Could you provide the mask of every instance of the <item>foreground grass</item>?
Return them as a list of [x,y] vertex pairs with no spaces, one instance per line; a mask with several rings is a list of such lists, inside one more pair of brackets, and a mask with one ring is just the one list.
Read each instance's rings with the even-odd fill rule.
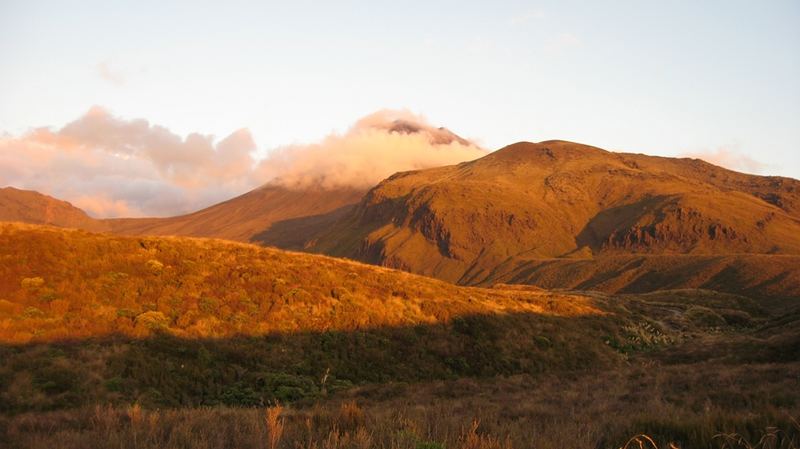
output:
[[69,410],[20,414],[0,418],[0,446],[14,448],[235,448],[322,448],[492,449],[497,448],[621,448],[633,435],[648,434],[660,447],[699,448],[800,448],[800,431],[796,420],[800,415],[800,363],[733,366],[706,364],[659,366],[640,364],[617,370],[592,373],[564,373],[534,377],[520,376],[413,383],[374,384],[346,390],[322,399],[285,406],[276,417],[275,407],[217,407],[156,408],[98,405]]
[[364,406],[353,400],[319,404],[304,408],[230,408],[222,407],[183,409],[148,410],[136,405],[124,408],[102,406],[39,414],[26,414],[0,420],[0,441],[5,447],[25,449],[64,448],[193,448],[341,449],[348,448],[436,449],[589,448],[593,449],[631,447],[695,448],[788,449],[800,447],[800,426],[791,416],[772,409],[767,415],[755,416],[744,413],[732,413],[716,408],[693,412],[664,405],[635,415],[611,412],[615,420],[577,421],[586,417],[581,411],[563,409],[558,416],[523,415],[510,419],[507,411],[489,406],[464,412],[459,405],[446,400],[436,404],[407,404],[399,406],[372,403]]

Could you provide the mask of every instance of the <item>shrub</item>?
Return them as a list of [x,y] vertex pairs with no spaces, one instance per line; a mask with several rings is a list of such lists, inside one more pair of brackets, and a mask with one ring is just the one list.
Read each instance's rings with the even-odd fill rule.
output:
[[201,297],[198,303],[198,307],[201,312],[210,315],[214,315],[219,309],[219,301],[213,298],[207,297]]
[[151,259],[146,262],[146,266],[151,272],[152,273],[157,275],[162,273],[162,272],[164,268],[164,264],[161,262],[155,259]]
[[262,398],[252,387],[248,386],[241,382],[238,382],[225,388],[221,396],[221,400],[223,404],[231,406],[259,406],[262,402]]
[[21,287],[26,290],[31,291],[39,289],[43,286],[45,281],[42,277],[34,277],[30,278],[23,278],[21,282]]
[[22,317],[27,319],[32,318],[40,318],[45,316],[44,312],[36,307],[27,307],[22,314]]
[[135,320],[135,323],[137,327],[141,326],[152,331],[167,329],[170,322],[170,319],[161,312],[153,311],[149,311],[138,315]]

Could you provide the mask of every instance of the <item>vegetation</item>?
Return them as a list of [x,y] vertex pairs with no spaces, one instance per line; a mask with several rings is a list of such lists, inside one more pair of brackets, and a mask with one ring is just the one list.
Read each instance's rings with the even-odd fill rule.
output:
[[[792,418],[800,415],[800,314],[794,301],[772,301],[768,307],[753,298],[702,290],[682,290],[615,296],[586,292],[550,292],[531,287],[499,285],[492,289],[459,287],[432,279],[328,257],[287,252],[243,244],[200,239],[119,237],[28,225],[0,224],[0,442],[5,447],[303,447],[487,448],[502,447],[621,447],[633,434],[648,433],[663,447],[724,447],[715,434],[738,435],[757,443],[771,425],[781,429],[779,448],[798,443]],[[279,403],[286,409],[266,413],[263,408]]]
[[[0,419],[0,440],[9,442],[5,447],[35,449],[51,447],[68,448],[103,447],[136,448],[258,448],[281,449],[297,448],[498,449],[525,448],[621,448],[633,436],[642,433],[658,448],[800,448],[800,428],[795,420],[775,407],[765,397],[786,384],[759,386],[758,375],[769,379],[779,374],[759,369],[752,376],[744,370],[734,372],[741,381],[714,380],[709,383],[721,395],[711,404],[708,393],[696,396],[679,388],[684,372],[669,369],[659,374],[638,367],[626,374],[604,373],[594,376],[547,377],[536,381],[526,376],[478,381],[465,379],[424,384],[371,386],[353,390],[340,398],[323,401],[311,406],[241,408],[215,407],[168,409],[148,409],[137,405],[117,407],[97,406],[64,411],[22,414]],[[701,367],[697,377],[715,374]],[[749,413],[750,407],[758,407],[760,414]],[[747,387],[744,382],[755,382],[755,388]]]

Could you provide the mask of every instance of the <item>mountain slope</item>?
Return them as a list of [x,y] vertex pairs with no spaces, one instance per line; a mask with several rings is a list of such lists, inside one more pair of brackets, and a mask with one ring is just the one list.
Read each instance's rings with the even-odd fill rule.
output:
[[726,170],[701,161],[609,152],[594,147],[561,141],[513,144],[475,161],[444,167],[396,174],[372,189],[357,207],[310,248],[315,251],[403,269],[461,283],[490,282],[496,268],[504,264],[555,258],[591,258],[630,254],[680,254],[703,255],[738,254],[800,254],[800,182],[793,179],[747,175]]
[[35,224],[44,224],[62,227],[77,228],[99,231],[107,228],[103,223],[90,217],[82,210],[67,202],[33,191],[17,189],[12,187],[0,188],[0,221],[14,221]]
[[[289,188],[276,184],[269,184],[232,199],[190,214],[166,218],[114,219],[106,220],[112,232],[130,235],[171,235],[221,238],[240,241],[259,241],[268,245],[294,249],[302,248],[306,240],[329,225],[360,200],[364,193],[363,189],[345,187],[335,188],[312,187]],[[305,220],[301,226],[291,226],[292,220],[301,218]],[[292,229],[284,230],[288,226]]]

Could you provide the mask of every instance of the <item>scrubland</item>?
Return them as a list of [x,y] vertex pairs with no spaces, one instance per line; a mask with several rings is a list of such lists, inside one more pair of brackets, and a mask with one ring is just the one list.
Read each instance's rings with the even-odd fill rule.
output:
[[0,439],[7,447],[176,447],[363,448],[621,447],[633,436],[646,433],[661,447],[798,447],[800,404],[800,331],[796,298],[762,298],[703,290],[671,290],[645,294],[611,295],[594,292],[550,292],[527,286],[461,287],[423,277],[343,260],[206,239],[119,237],[29,225],[0,224]]

